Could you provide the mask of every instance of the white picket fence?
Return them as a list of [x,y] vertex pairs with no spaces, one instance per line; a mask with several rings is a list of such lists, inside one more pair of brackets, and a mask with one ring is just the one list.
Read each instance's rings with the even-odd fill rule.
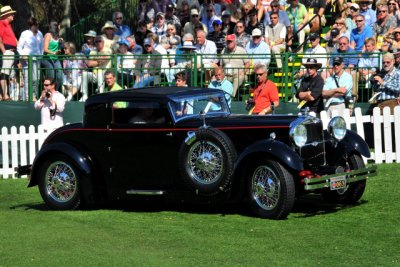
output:
[[[362,115],[360,107],[355,109],[353,116],[345,116],[346,123],[349,130],[354,123],[355,129],[362,138],[365,138],[364,123],[371,122],[373,126],[374,136],[374,149],[371,153],[371,157],[363,160],[373,161],[378,164],[383,162],[388,163],[396,162],[400,164],[400,106],[397,106],[394,111],[394,115],[390,115],[390,108],[385,108],[382,116],[379,108],[374,108],[372,116]],[[14,176],[15,172],[15,167],[32,163],[36,154],[49,133],[44,130],[39,124],[36,131],[35,126],[31,125],[26,132],[26,127],[20,125],[19,130],[14,126],[9,129],[5,127],[2,128],[0,137],[2,161],[0,168],[0,178],[6,179]],[[320,115],[324,125],[325,130],[330,119],[324,110]],[[392,143],[395,139],[395,150],[393,152]],[[394,126],[394,136],[392,136],[392,129]]]

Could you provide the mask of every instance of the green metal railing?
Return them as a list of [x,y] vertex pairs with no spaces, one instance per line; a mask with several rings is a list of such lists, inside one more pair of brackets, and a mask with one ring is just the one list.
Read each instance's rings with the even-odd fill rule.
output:
[[[212,77],[213,66],[203,64],[204,60],[214,59],[220,62],[234,58],[250,61],[250,67],[238,66],[228,66],[224,68],[227,78],[233,82],[235,78],[239,77],[243,78],[237,89],[235,101],[246,100],[250,93],[250,88],[254,87],[256,80],[253,71],[254,64],[259,60],[271,57],[272,60],[268,68],[268,78],[277,84],[281,101],[286,102],[296,101],[294,94],[300,81],[297,73],[304,71],[301,62],[307,58],[308,54],[280,53],[284,68],[277,68],[274,59],[275,55],[266,54],[262,55],[211,55],[187,54],[155,56],[143,55],[134,55],[126,56],[117,54],[106,56],[92,56],[88,58],[83,55],[68,56],[62,55],[58,56],[59,60],[79,63],[77,68],[46,68],[42,65],[36,75],[31,71],[34,65],[39,65],[48,59],[44,56],[32,56],[24,57],[24,66],[27,66],[27,72],[16,68],[10,68],[9,94],[14,96],[14,100],[31,101],[40,96],[43,78],[47,76],[58,77],[58,89],[66,94],[68,93],[66,88],[74,87],[78,94],[73,100],[78,100],[86,87],[88,95],[97,94],[104,86],[102,74],[109,68],[117,75],[117,82],[124,88],[130,88],[134,86],[136,80],[146,73],[150,73],[156,77],[155,81],[148,85],[153,86],[170,86],[174,84],[174,75],[183,70],[189,75],[189,84],[193,86],[207,87]],[[368,79],[362,79],[361,68],[355,68],[350,71],[358,87],[358,102],[367,102],[372,94],[372,90],[368,84]],[[141,68],[140,62],[153,61],[158,61],[163,67],[153,67]],[[91,68],[84,64],[89,60],[103,60],[101,67]],[[19,85],[19,91],[25,90],[28,95],[28,99],[21,99],[21,91],[17,95],[11,91],[15,89],[15,85]],[[326,76],[331,72],[328,64],[320,69],[321,75]],[[321,59],[325,58],[328,63],[332,56],[326,55],[313,55]],[[345,54],[347,58],[352,57],[358,61],[360,54]],[[382,53],[377,53],[372,55],[381,62]],[[14,59],[14,57],[3,56],[3,60]],[[23,80],[27,81],[22,89],[21,85]],[[34,86],[36,80],[36,94],[34,94]],[[362,70],[372,70],[367,67]],[[125,65],[130,60],[131,64]]]

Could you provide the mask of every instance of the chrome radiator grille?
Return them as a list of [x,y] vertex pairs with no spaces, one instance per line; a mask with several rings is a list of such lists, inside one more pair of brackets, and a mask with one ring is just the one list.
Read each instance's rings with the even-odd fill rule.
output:
[[299,154],[306,162],[315,166],[325,165],[326,152],[325,151],[325,143],[323,131],[323,126],[321,120],[316,118],[307,118],[303,123],[307,130],[307,141],[306,145],[299,149]]

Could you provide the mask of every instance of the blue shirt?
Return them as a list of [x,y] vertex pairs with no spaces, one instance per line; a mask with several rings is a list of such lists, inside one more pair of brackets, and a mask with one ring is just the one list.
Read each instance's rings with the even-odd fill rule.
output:
[[350,42],[354,41],[356,43],[355,50],[360,52],[362,49],[363,48],[365,39],[369,38],[373,36],[373,32],[371,27],[366,25],[365,24],[364,30],[363,28],[362,32],[358,32],[358,29],[356,28],[351,31],[350,40]]
[[358,67],[361,68],[369,69],[373,71],[375,71],[378,69],[380,69],[380,63],[379,51],[374,51],[376,52],[372,53],[365,52],[362,54],[358,64]]
[[[225,96],[228,102],[229,107],[231,107],[231,97],[233,93],[233,87],[232,83],[225,78],[225,79],[220,82],[216,80],[214,80],[209,84],[208,88],[220,89],[227,93]],[[211,110],[217,110],[220,108],[213,105],[211,108]]]
[[[355,68],[358,64],[358,55],[357,55],[355,50],[349,47],[348,50],[344,51],[336,50],[333,52],[332,52],[329,64],[329,66],[333,66],[333,61],[334,57],[338,56],[342,58],[343,58],[343,62],[346,68],[347,67],[350,65],[354,65]],[[349,55],[344,55],[347,54]]]
[[[352,93],[353,82],[352,77],[350,74],[345,71],[342,73],[339,78],[335,73],[334,75],[327,78],[324,85],[323,90],[330,90],[335,89],[341,87],[345,87],[347,90],[346,94],[342,97],[332,97],[332,99],[331,103],[344,103],[344,97],[350,97]],[[335,81],[335,77],[337,81],[339,86],[338,87]]]
[[360,8],[359,14],[364,16],[365,20],[365,25],[371,27],[372,27],[375,22],[376,22],[376,12],[370,8],[369,7],[366,11],[362,11]]
[[[287,27],[291,25],[290,22],[289,18],[285,10],[279,10],[279,22]],[[271,24],[270,17],[270,15],[272,11],[270,11],[264,16],[264,20],[263,23],[265,27],[266,27]]]
[[384,80],[384,84],[379,87],[377,91],[382,92],[377,98],[377,100],[383,100],[396,99],[399,95],[400,97],[400,71],[394,68],[391,72],[385,75],[383,79]]
[[[262,41],[257,45],[255,45],[253,41],[249,41],[251,42],[248,42],[245,48],[246,51],[249,57],[249,59],[253,61],[254,66],[257,64],[262,64],[266,66],[268,66],[270,62],[271,55],[269,54],[271,53],[268,44],[263,41]],[[257,56],[256,54],[261,54]]]
[[116,23],[115,25],[117,28],[117,32],[116,30],[115,35],[117,35],[121,37],[122,38],[126,38],[132,35],[132,32],[128,25],[119,25],[119,27]]

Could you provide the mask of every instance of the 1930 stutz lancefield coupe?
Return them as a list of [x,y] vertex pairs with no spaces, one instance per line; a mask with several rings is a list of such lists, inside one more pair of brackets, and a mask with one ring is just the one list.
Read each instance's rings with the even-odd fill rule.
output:
[[344,118],[334,117],[325,131],[320,119],[305,114],[297,116],[285,115],[256,116],[231,114],[223,91],[211,89],[170,87],[157,88],[129,89],[92,96],[86,102],[83,122],[67,125],[54,131],[45,141],[31,166],[21,166],[18,170],[19,174],[30,174],[29,186],[38,186],[42,198],[50,208],[60,210],[77,209],[85,204],[102,200],[126,200],[144,197],[163,197],[180,200],[215,202],[246,201],[257,216],[264,218],[279,219],[285,218],[292,209],[296,197],[306,193],[319,193],[327,200],[343,204],[355,204],[363,195],[367,177],[375,175],[376,167],[365,167],[361,156],[370,157],[368,145],[354,131],[346,130]]

